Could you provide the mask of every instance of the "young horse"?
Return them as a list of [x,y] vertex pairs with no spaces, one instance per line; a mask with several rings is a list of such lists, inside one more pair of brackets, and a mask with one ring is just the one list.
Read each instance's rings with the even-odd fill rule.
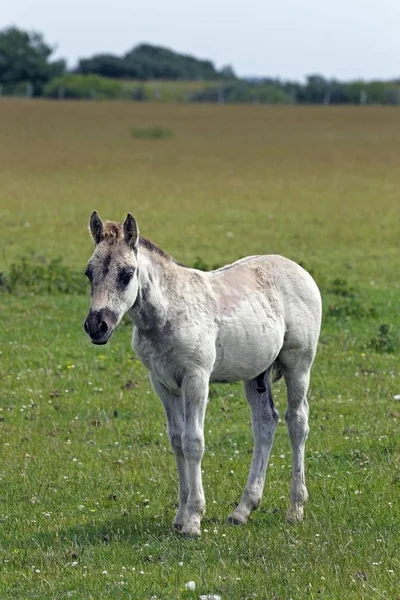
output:
[[204,448],[204,420],[210,382],[229,382],[244,381],[244,392],[251,408],[254,449],[248,480],[239,504],[227,520],[233,524],[244,524],[261,501],[266,471],[278,418],[271,394],[271,375],[275,369],[278,378],[283,374],[287,388],[288,407],[285,415],[292,447],[292,475],[289,520],[298,522],[303,516],[303,507],[307,499],[304,468],[305,443],[308,432],[308,405],[306,396],[320,331],[321,309],[320,293],[312,277],[296,263],[277,255],[251,256],[211,272],[203,272],[180,265],[147,239],[140,237],[135,219],[129,213],[123,224],[102,221],[96,211],[90,217],[90,229],[96,247],[85,272],[91,284],[91,305],[84,327],[93,344],[106,344],[125,313],[129,313],[134,325],[132,348],[149,371],[151,384],[163,403],[167,419],[169,439],[175,455],[179,480],[179,507],[173,524],[187,535],[200,536],[200,524],[205,508],[205,499],[202,485],[201,464]]

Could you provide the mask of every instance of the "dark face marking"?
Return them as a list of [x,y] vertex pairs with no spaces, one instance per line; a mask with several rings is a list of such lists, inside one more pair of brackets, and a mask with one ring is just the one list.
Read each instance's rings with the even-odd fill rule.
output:
[[117,279],[118,288],[122,290],[124,290],[129,284],[134,276],[135,270],[133,267],[129,266],[128,267],[124,267],[120,268],[118,272]]
[[105,257],[103,263],[103,277],[106,277],[109,271],[109,269],[111,261],[111,253],[108,253]]

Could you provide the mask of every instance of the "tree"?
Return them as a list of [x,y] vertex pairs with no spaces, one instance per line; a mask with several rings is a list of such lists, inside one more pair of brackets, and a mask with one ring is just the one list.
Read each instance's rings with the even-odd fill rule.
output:
[[64,73],[66,66],[62,59],[51,63],[49,59],[54,49],[46,44],[41,34],[34,32],[29,33],[13,26],[0,31],[0,84],[12,93],[17,86],[24,83],[31,84],[35,95],[40,95],[44,84],[54,77]]
[[221,78],[225,80],[229,80],[236,79],[236,75],[232,66],[230,65],[226,65],[221,68],[220,73]]
[[97,54],[90,58],[79,60],[77,71],[80,74],[95,74],[107,77],[116,78],[123,78],[131,76],[128,66],[123,58],[110,54]]
[[198,59],[194,57],[178,53],[166,48],[145,44],[140,44],[121,56],[100,54],[80,60],[76,71],[80,74],[86,74],[90,73],[104,76],[120,78],[129,78],[143,80],[161,79],[176,80],[214,80],[228,76],[230,78],[234,77],[233,71],[229,70],[227,74],[219,74],[211,61]]

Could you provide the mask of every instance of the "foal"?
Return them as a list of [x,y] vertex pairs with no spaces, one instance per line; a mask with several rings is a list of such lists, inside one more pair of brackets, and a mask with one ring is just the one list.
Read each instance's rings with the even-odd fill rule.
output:
[[286,379],[288,406],[285,415],[292,447],[292,479],[288,520],[297,521],[303,519],[303,507],[307,499],[304,468],[304,454],[308,428],[308,405],[306,396],[320,331],[321,311],[320,293],[312,277],[296,263],[277,255],[251,256],[211,272],[203,272],[180,265],[147,239],[140,237],[136,220],[129,213],[124,223],[103,222],[96,211],[90,217],[90,229],[96,247],[87,267],[86,274],[91,284],[91,305],[84,327],[93,344],[106,344],[125,313],[129,313],[134,325],[132,348],[149,371],[152,385],[163,404],[167,419],[169,439],[175,455],[179,480],[179,506],[173,525],[185,534],[199,536],[201,519],[206,508],[201,475],[201,462],[204,450],[204,420],[210,382],[229,382],[244,381],[244,392],[251,408],[254,449],[249,476],[239,504],[227,520],[242,525],[261,502],[267,467],[278,417],[271,394],[271,375],[274,370]]

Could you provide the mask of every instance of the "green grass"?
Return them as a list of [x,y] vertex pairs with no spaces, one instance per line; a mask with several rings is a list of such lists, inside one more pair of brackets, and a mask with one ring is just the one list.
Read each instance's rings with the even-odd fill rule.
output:
[[[0,296],[0,597],[6,599],[196,599],[202,594],[218,594],[225,600],[383,598],[399,598],[400,459],[399,424],[399,364],[398,199],[400,174],[395,158],[400,149],[400,123],[393,109],[321,109],[238,107],[183,107],[2,101],[1,147],[0,214],[2,218],[0,268],[8,282]],[[177,488],[174,460],[168,444],[161,404],[151,389],[146,372],[130,351],[131,328],[123,322],[108,346],[95,349],[86,338],[82,325],[90,302],[78,280],[92,249],[86,223],[93,207],[106,218],[121,218],[130,210],[138,217],[142,232],[184,262],[213,265],[255,252],[279,252],[304,263],[313,273],[323,292],[324,322],[310,389],[310,434],[305,457],[310,498],[304,523],[292,527],[285,522],[290,478],[290,448],[283,417],[277,430],[262,506],[244,528],[226,526],[225,519],[240,496],[250,464],[252,444],[248,410],[239,384],[212,387],[206,421],[206,452],[203,464],[207,509],[201,541],[186,541],[171,531]],[[154,122],[175,132],[173,140],[133,140],[131,128]],[[282,418],[286,407],[284,383],[274,386],[277,405]],[[185,590],[187,581],[196,581],[196,591]]]

